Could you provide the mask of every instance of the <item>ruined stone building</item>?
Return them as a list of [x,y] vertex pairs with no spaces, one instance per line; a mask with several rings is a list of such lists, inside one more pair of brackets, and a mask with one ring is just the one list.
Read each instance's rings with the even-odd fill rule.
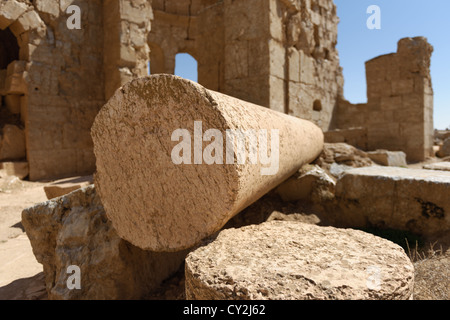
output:
[[[429,67],[432,48],[423,38],[404,39],[399,42],[398,52],[373,59],[366,64],[368,84],[368,103],[363,105],[352,105],[343,98],[343,77],[336,48],[338,19],[335,5],[332,0],[80,0],[0,0],[0,79],[2,142],[0,146],[0,161],[28,159],[30,180],[92,173],[96,169],[90,130],[96,114],[117,88],[131,79],[147,74],[147,63],[151,60],[151,73],[174,73],[176,53],[189,53],[198,61],[198,82],[208,88],[285,113],[313,121],[326,132],[329,139],[345,141],[364,149],[382,148],[405,151],[411,161],[420,161],[432,153],[433,99]],[[81,10],[81,29],[69,29],[67,23],[72,14],[66,10],[75,3]],[[19,152],[3,156],[12,136],[23,142]]]

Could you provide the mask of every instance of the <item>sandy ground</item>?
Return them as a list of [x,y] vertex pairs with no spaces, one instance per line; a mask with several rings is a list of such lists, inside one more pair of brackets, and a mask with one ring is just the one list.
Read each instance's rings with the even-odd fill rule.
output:
[[0,178],[0,299],[40,299],[45,292],[43,285],[43,266],[37,262],[32,251],[31,245],[21,224],[21,214],[23,209],[33,206],[33,205],[47,200],[43,187],[44,183],[33,183],[25,181],[20,181],[18,178],[9,177],[5,178]]

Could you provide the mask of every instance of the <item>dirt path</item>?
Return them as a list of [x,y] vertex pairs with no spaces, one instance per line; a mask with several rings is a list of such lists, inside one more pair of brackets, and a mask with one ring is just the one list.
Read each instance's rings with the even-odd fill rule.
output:
[[22,210],[33,205],[47,200],[43,187],[44,183],[33,183],[25,181],[21,181],[16,178],[9,177],[0,178],[0,299],[30,299],[43,298],[42,294],[46,292],[43,287],[42,265],[37,262],[32,251],[31,245],[21,223],[21,216]]

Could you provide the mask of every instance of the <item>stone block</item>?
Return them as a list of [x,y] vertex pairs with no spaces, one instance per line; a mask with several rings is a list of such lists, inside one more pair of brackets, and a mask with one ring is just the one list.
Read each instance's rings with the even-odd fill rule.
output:
[[41,27],[45,27],[45,25],[41,19],[40,18],[37,12],[33,10],[31,10],[26,12],[22,15],[14,22],[11,24],[10,28],[16,37],[21,35],[22,33]]
[[444,140],[442,146],[441,144],[440,149],[437,155],[442,158],[449,156],[450,156],[450,137]]
[[0,29],[4,30],[20,17],[28,8],[28,6],[24,3],[19,2],[14,0],[9,0],[7,1],[1,1],[0,4]]
[[[33,248],[36,258],[44,267],[45,281],[49,300],[104,300],[143,299],[153,290],[157,289],[161,282],[179,269],[187,252],[165,253],[157,253],[140,249],[121,239],[117,234],[106,215],[100,199],[93,185],[73,192],[65,196],[45,202],[24,210],[22,214],[22,223]],[[79,271],[79,289],[72,291],[66,283],[77,283],[68,278],[75,272],[67,268],[75,265]]]
[[[107,213],[121,237],[142,248],[157,251],[173,251],[188,248],[221,229],[227,221],[292,175],[301,167],[317,158],[323,147],[323,135],[321,130],[311,122],[293,117],[207,89],[194,82],[170,75],[155,75],[134,80],[122,87],[99,112],[91,129],[97,168],[95,182]],[[208,155],[208,150],[200,152],[199,138],[210,129],[214,129],[216,144],[214,160]],[[180,137],[176,143],[174,137],[182,130],[187,143],[192,143],[192,137],[196,135],[196,155],[191,154],[191,147],[181,152]],[[267,152],[269,143],[273,159],[256,161],[255,153]],[[116,195],[118,189],[127,190],[126,203]],[[230,140],[238,132],[247,132],[244,136],[233,144]],[[239,141],[246,145],[245,150],[233,146]],[[254,137],[266,135],[272,142],[259,137],[254,145]],[[228,153],[222,150],[226,143],[228,139]],[[280,162],[275,161],[278,153]],[[274,145],[279,140],[279,147]]]
[[46,194],[48,200],[60,197],[68,194],[74,191],[88,186],[93,184],[93,176],[87,176],[83,177],[73,177],[54,181],[44,186],[44,191]]
[[28,162],[2,162],[1,164],[0,162],[0,167],[7,176],[14,176],[20,178],[18,179],[23,179],[27,177],[29,174],[29,169]]
[[328,227],[322,227],[295,221],[272,221],[266,223],[221,231],[215,239],[188,254],[185,267],[186,283],[186,299],[191,300],[381,300],[408,300],[412,298],[414,281],[414,268],[411,261],[401,247],[389,241],[361,231]]
[[450,232],[450,200],[449,196],[450,188],[450,172],[376,166],[349,170],[337,181],[336,190],[336,197],[340,211],[339,214],[345,224],[349,226],[360,227],[366,227],[371,226],[409,231],[418,234],[428,236],[438,236]]
[[378,150],[376,151],[367,152],[367,155],[376,163],[380,165],[386,166],[401,167],[407,167],[406,156],[405,152],[399,151]]

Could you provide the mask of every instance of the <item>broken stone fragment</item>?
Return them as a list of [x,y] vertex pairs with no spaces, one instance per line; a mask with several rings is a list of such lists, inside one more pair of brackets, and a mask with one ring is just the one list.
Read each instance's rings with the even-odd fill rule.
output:
[[0,160],[20,160],[26,157],[26,150],[25,135],[24,131],[17,126],[8,124],[6,124],[2,130],[2,135],[0,143]]
[[97,169],[95,183],[108,216],[121,237],[141,248],[157,251],[175,251],[191,247],[204,238],[220,230],[228,220],[288,178],[304,165],[314,160],[323,149],[323,134],[320,128],[308,121],[290,116],[219,93],[208,90],[196,83],[172,75],[156,75],[134,80],[119,89],[97,115],[92,130]]
[[257,225],[221,231],[215,239],[188,254],[185,265],[186,285],[186,299],[198,300],[365,300],[404,300],[412,298],[414,279],[414,268],[410,260],[401,247],[389,241],[361,231],[318,226],[292,221],[273,221]]
[[329,171],[331,167],[334,163],[339,165],[343,165],[347,167],[365,167],[374,165],[374,162],[368,157],[367,153],[348,144],[344,143],[325,143],[323,151],[318,159],[314,163],[320,166],[321,168]]
[[81,188],[86,187],[93,183],[93,176],[86,176],[84,177],[75,177],[54,181],[44,186],[44,190],[46,194],[48,200],[55,198],[60,197]]
[[367,152],[367,154],[370,158],[372,160],[379,165],[397,167],[407,167],[406,155],[403,151],[398,151],[376,150],[376,151]]
[[305,165],[293,176],[279,186],[275,189],[284,201],[293,201],[304,200],[319,203],[325,199],[329,199],[334,197],[335,182],[323,169],[316,165]]
[[[125,241],[119,237],[107,218],[100,200],[93,185],[73,192],[65,196],[42,203],[22,211],[22,223],[30,240],[36,259],[43,264],[45,276],[46,288],[50,299],[76,300],[80,299],[93,300],[142,299],[160,285],[162,281],[179,269],[187,252],[167,253],[157,253],[140,249]],[[76,279],[70,276],[77,276],[76,268],[79,268],[79,289],[69,287],[68,283],[77,285]]]

